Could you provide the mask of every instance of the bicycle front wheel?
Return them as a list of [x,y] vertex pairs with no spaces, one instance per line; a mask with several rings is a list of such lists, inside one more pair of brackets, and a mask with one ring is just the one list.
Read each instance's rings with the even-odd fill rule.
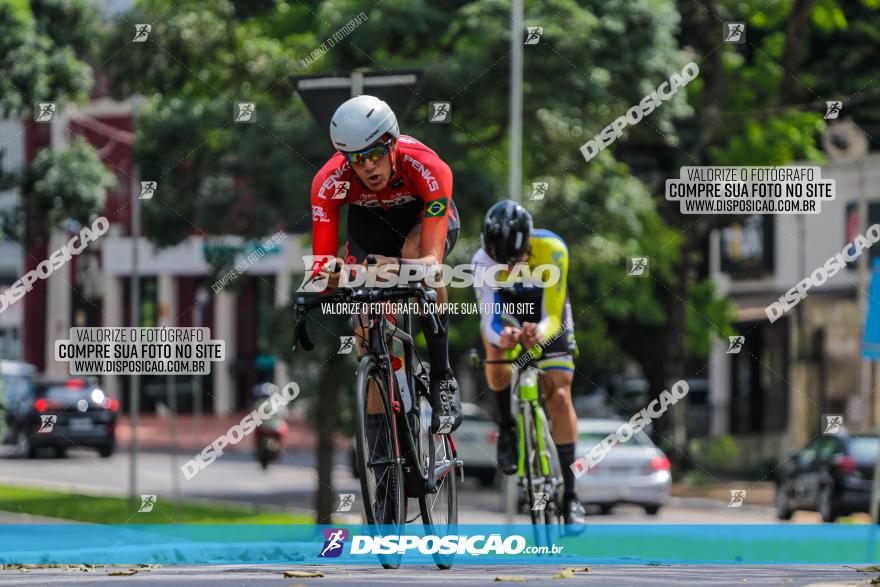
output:
[[[436,491],[419,496],[420,511],[426,534],[440,536],[457,534],[458,518],[457,487],[458,480],[454,454],[449,436],[430,434],[431,411],[429,401],[423,395],[420,399],[420,428],[418,436],[419,450],[419,468],[428,476],[433,474],[436,480]],[[450,569],[455,555],[434,553],[434,561],[440,569]]]
[[[361,359],[357,372],[356,394],[357,402],[356,435],[356,456],[362,494],[364,516],[368,525],[390,526],[387,533],[396,534],[405,523],[405,498],[403,473],[398,443],[396,439],[396,424],[385,373],[378,365],[374,357],[367,355]],[[399,556],[380,556],[380,560],[385,568],[396,568],[399,564]]]
[[520,430],[520,447],[524,456],[524,479],[529,511],[533,525],[547,524],[547,517],[545,513],[549,498],[545,490],[545,478],[542,472],[541,461],[541,455],[538,449],[538,432],[535,419],[536,413],[531,402],[523,402],[522,407],[522,430]]
[[545,512],[545,524],[563,524],[563,479],[560,460],[557,451],[555,443],[552,437],[552,428],[543,409],[539,408],[536,413],[542,428],[544,454],[548,462],[549,475],[545,480],[545,492],[550,494]]

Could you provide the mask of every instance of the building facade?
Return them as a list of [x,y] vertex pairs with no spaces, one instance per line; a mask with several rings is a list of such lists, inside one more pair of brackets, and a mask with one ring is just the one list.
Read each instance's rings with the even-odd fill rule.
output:
[[[820,286],[810,289],[806,298],[772,323],[764,309],[846,247],[865,226],[880,222],[880,155],[871,155],[857,160],[832,162],[822,166],[822,176],[836,181],[836,200],[821,202],[821,215],[756,215],[710,236],[709,268],[720,294],[730,297],[737,309],[736,329],[746,339],[740,353],[728,354],[726,340],[717,343],[709,371],[713,435],[730,434],[738,440],[742,467],[763,461],[777,461],[821,433],[823,414],[844,414],[846,428],[857,430],[870,428],[880,422],[880,409],[872,365],[861,360],[862,334],[865,319],[866,289],[870,258],[880,258],[880,246],[875,246]],[[858,215],[860,198],[867,202],[868,224],[861,225]],[[864,273],[860,273],[859,263],[864,262]]]

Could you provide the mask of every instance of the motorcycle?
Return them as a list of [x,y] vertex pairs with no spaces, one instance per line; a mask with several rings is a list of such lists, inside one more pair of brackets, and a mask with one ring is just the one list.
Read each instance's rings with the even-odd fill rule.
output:
[[[279,459],[284,444],[284,440],[289,430],[286,420],[286,410],[280,410],[273,417],[260,423],[255,431],[256,449],[256,457],[263,470],[267,469],[269,464]],[[261,383],[254,388],[253,393],[255,401],[254,408],[258,409],[265,402],[269,401],[270,396],[279,388],[269,383]]]
[[288,426],[286,422],[280,419],[276,421],[274,419],[261,424],[256,431],[256,453],[257,459],[263,469],[266,470],[270,462],[273,462],[280,457],[284,439],[288,431]]

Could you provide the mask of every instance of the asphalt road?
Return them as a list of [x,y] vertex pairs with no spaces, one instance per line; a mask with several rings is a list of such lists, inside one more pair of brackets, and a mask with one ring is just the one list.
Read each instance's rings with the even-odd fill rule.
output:
[[[551,565],[510,566],[502,567],[459,565],[447,572],[431,567],[408,567],[388,571],[376,566],[325,566],[317,567],[260,565],[210,566],[182,565],[143,569],[131,576],[112,576],[107,573],[125,571],[128,567],[99,567],[87,572],[62,568],[32,568],[25,572],[13,569],[0,570],[0,585],[185,585],[324,585],[448,585],[465,586],[519,580],[534,585],[559,585],[554,575],[568,567]],[[610,585],[868,585],[879,573],[858,573],[854,568],[837,565],[821,566],[729,566],[601,565],[564,579],[573,584]],[[311,454],[290,454],[263,472],[247,453],[229,453],[191,480],[179,479],[183,497],[241,502],[311,512],[316,479]],[[69,458],[0,459],[0,482],[109,494],[127,493],[129,455],[121,452],[106,460],[88,451],[71,451]],[[728,509],[727,504],[708,500],[675,499],[657,516],[648,516],[639,508],[621,506],[608,515],[590,515],[589,523],[639,524],[654,523],[681,524],[776,523],[771,508],[748,506]],[[506,521],[499,487],[485,488],[470,480],[462,490],[460,520],[465,523],[497,523]],[[140,455],[138,493],[155,493],[160,500],[171,495],[171,458],[169,454],[147,453]],[[335,491],[359,494],[357,480],[352,477],[345,455],[341,454],[334,473]],[[322,571],[322,578],[283,577],[287,571]],[[795,522],[817,522],[815,514],[797,513]],[[359,523],[356,505],[348,521]],[[514,522],[527,523],[526,516],[518,516]],[[178,456],[178,466],[188,457]]]
[[[228,453],[191,479],[178,478],[182,497],[254,504],[293,511],[312,512],[317,481],[312,453],[288,454],[264,472],[248,453]],[[28,485],[111,495],[125,495],[128,491],[129,459],[128,453],[117,453],[107,459],[100,458],[93,451],[71,450],[67,458],[44,457],[33,459],[1,458],[0,463],[0,484]],[[619,506],[609,515],[590,515],[590,523],[741,524],[768,524],[777,522],[771,508],[751,506],[730,509],[725,503],[708,500],[675,498],[656,516],[647,516],[639,507]],[[460,492],[460,522],[465,523],[503,523],[507,521],[501,487],[482,488],[474,481],[468,479]],[[172,497],[172,459],[168,453],[144,453],[138,456],[138,494],[156,494],[159,501]],[[352,493],[359,497],[359,483],[352,475],[345,454],[339,453],[334,473],[334,492]],[[351,514],[340,515],[340,522],[359,523],[359,504],[355,504]],[[794,521],[815,523],[819,520],[815,514],[797,513]],[[514,517],[513,523],[529,523],[528,516]],[[180,455],[176,458],[178,468],[190,455]],[[3,447],[0,455],[8,454],[9,447]]]
[[[499,583],[498,578],[518,579],[532,585],[650,586],[663,585],[714,586],[799,586],[868,585],[878,573],[866,573],[839,566],[774,567],[766,566],[592,566],[588,572],[578,572],[562,583],[553,576],[566,567],[494,567],[461,565],[445,572],[429,567],[408,567],[388,571],[377,567],[342,567],[336,566],[306,567],[256,566],[169,566],[140,571],[133,576],[109,576],[108,572],[118,572],[127,568],[97,568],[90,572],[61,569],[33,569],[26,573],[15,570],[0,570],[0,585],[21,586],[137,585],[172,586],[235,585],[262,586],[318,585],[324,587],[359,585],[417,585],[424,587],[439,585],[473,586]],[[285,570],[320,571],[324,576],[320,578],[284,578]]]

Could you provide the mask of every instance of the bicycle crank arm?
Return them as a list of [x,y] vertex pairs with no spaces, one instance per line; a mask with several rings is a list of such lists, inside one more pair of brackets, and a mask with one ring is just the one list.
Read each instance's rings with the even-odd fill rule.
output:
[[462,470],[462,481],[463,479],[463,461],[457,457],[452,461],[448,462],[436,467],[434,471],[433,484],[429,483],[428,492],[433,493],[438,490],[438,481],[451,473],[454,475],[456,469]]

